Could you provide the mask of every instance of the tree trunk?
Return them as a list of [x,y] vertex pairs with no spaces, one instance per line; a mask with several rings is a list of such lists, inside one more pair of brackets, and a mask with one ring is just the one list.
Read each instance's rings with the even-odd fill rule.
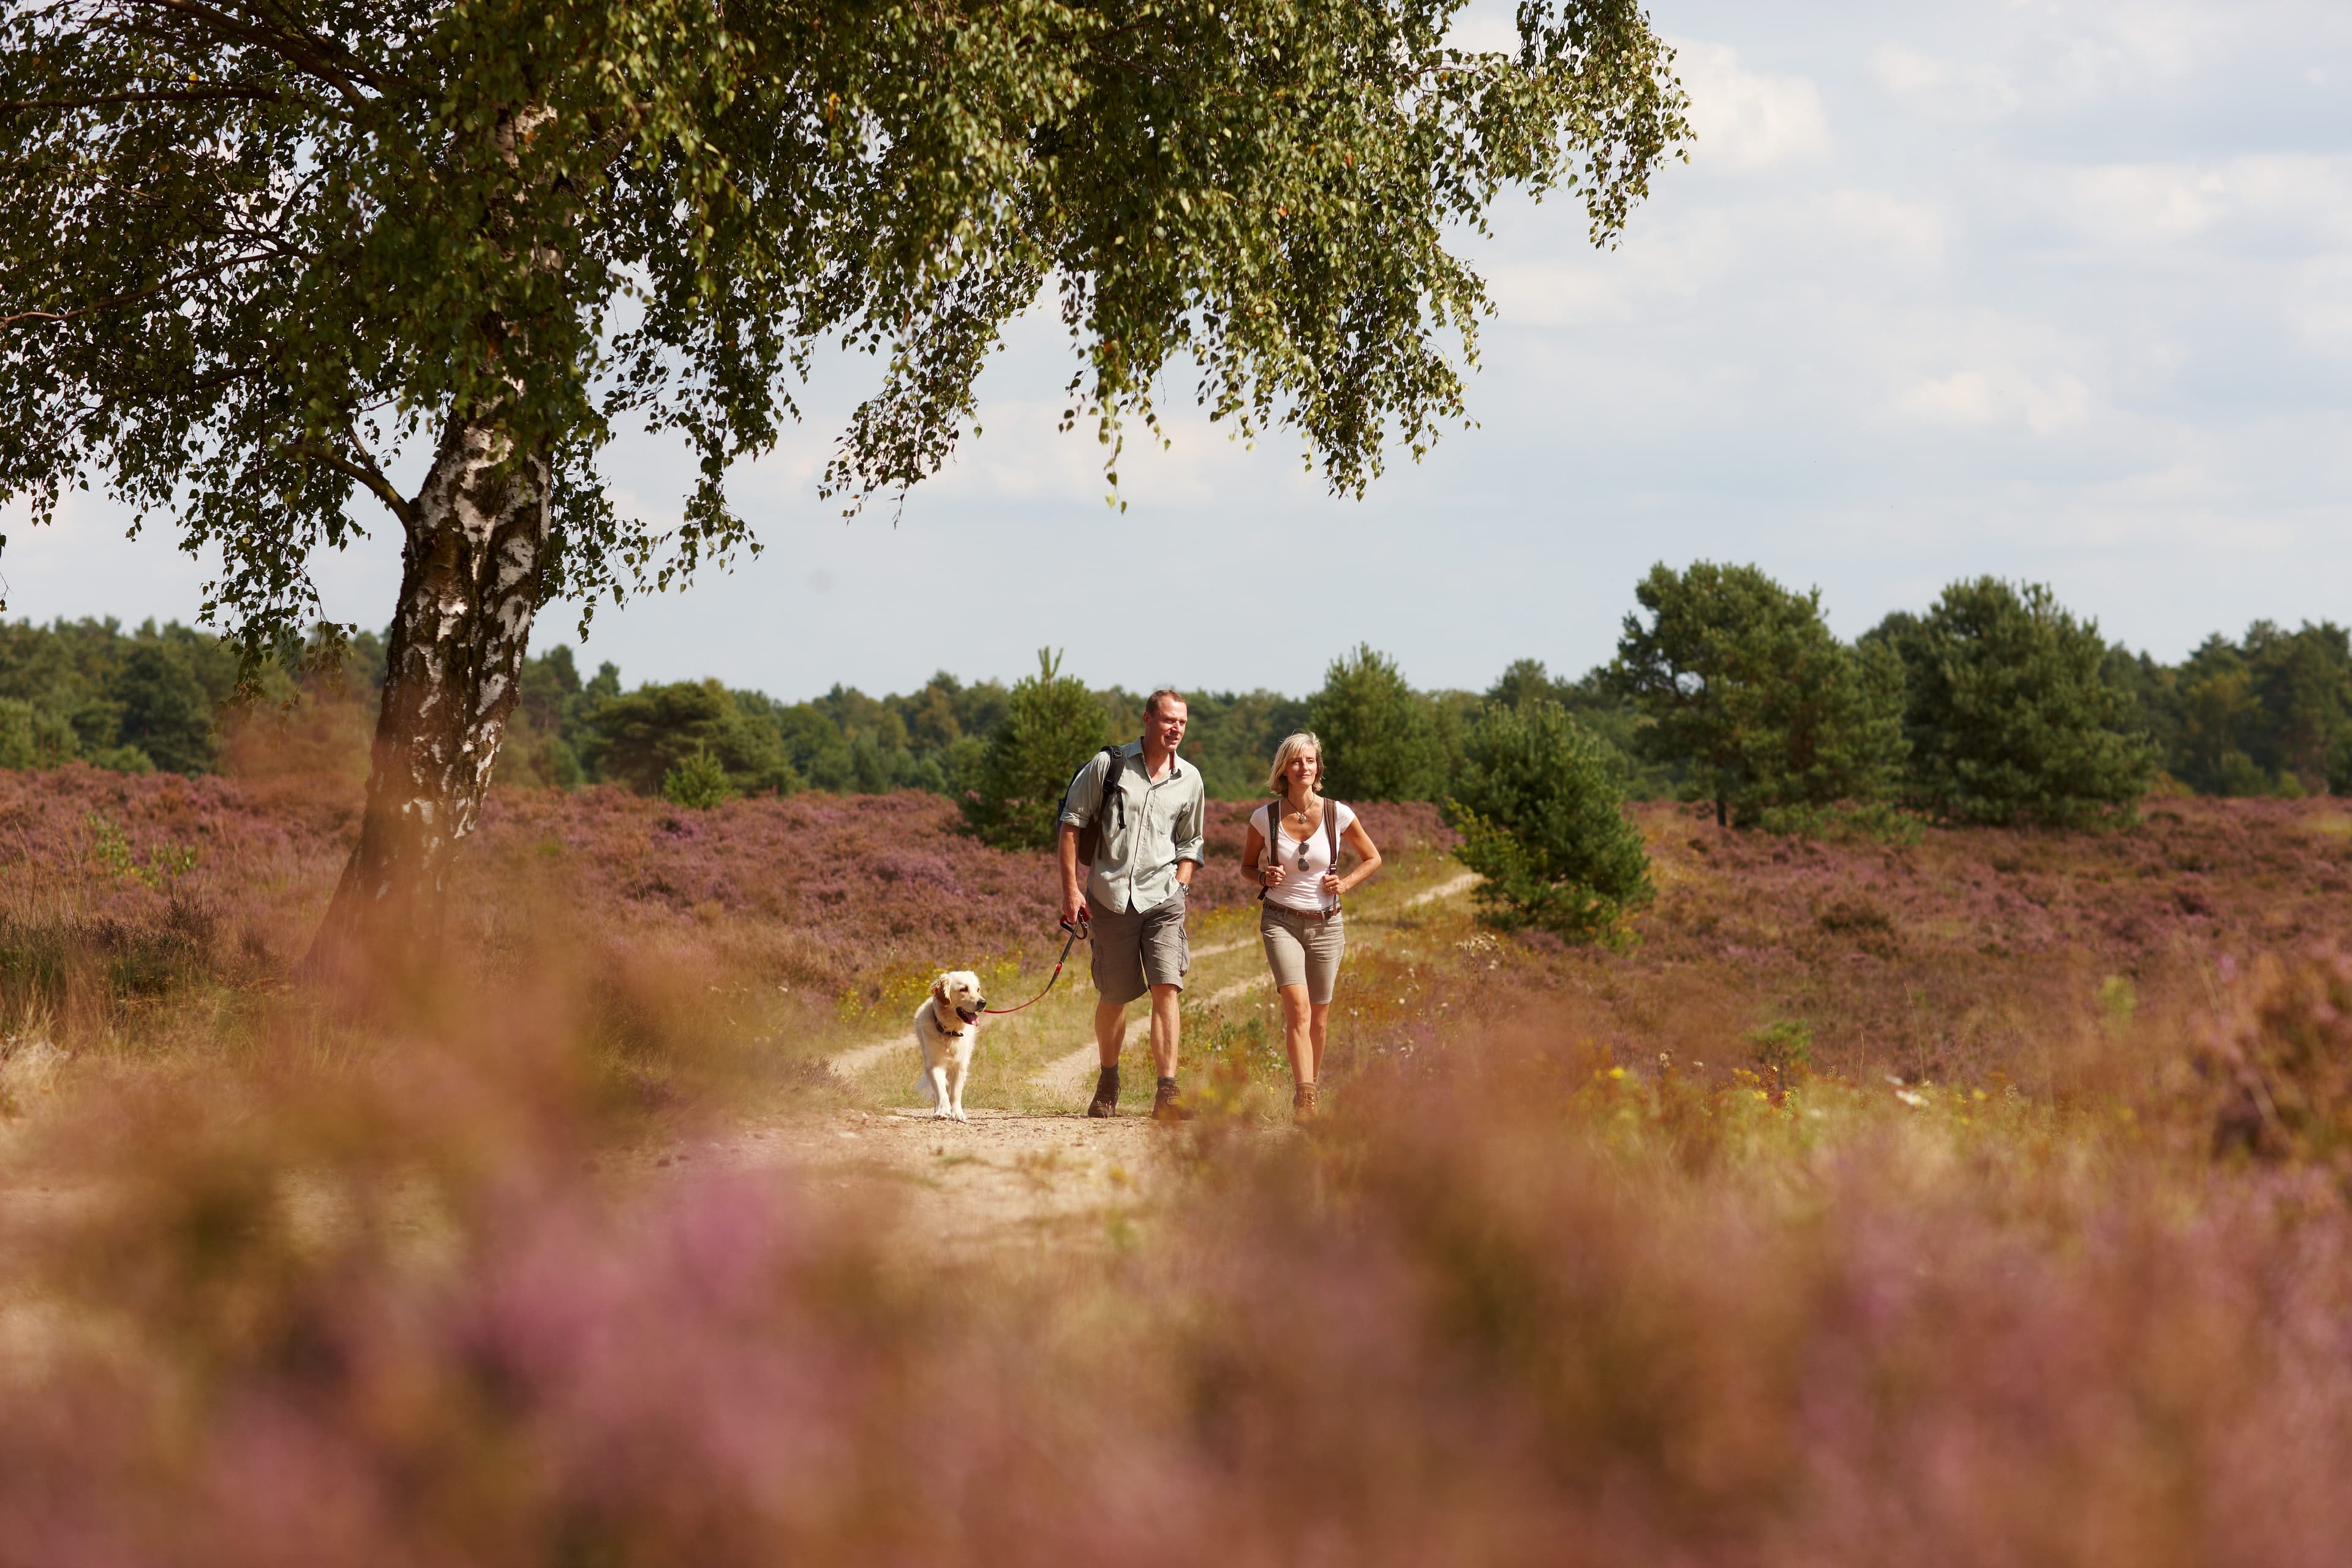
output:
[[550,462],[541,452],[521,452],[496,423],[453,417],[408,518],[400,601],[390,636],[386,678],[361,832],[311,952],[314,967],[430,944],[439,932],[446,874],[457,842],[472,831],[493,771],[502,732],[517,700],[520,668],[538,601],[549,531]]

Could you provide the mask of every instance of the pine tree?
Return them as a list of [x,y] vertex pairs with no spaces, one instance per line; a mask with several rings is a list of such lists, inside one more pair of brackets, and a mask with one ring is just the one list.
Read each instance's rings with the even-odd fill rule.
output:
[[1595,940],[1617,929],[1627,912],[1646,904],[1654,894],[1642,836],[1623,816],[1623,773],[1614,752],[1549,699],[1536,699],[1517,704],[1491,703],[1469,731],[1449,817],[1465,839],[1456,857],[1486,879],[1475,894],[1488,921],[1506,929],[1532,925],[1575,942]]
[[1837,640],[1822,616],[1818,589],[1796,595],[1755,568],[1699,562],[1679,574],[1660,563],[1635,590],[1650,619],[1627,616],[1611,679],[1633,698],[1650,722],[1635,738],[1645,756],[1682,770],[1686,795],[1713,803],[1718,824],[1755,825],[1776,809],[1884,801],[1896,787],[1903,752],[1901,665],[1883,650],[1849,648]]
[[2130,700],[2102,675],[2107,649],[2094,623],[2075,620],[2043,584],[2017,587],[1990,576],[1950,584],[1926,616],[1884,638],[1903,659],[1908,690],[1906,724],[1911,745],[1911,804],[1947,821],[1969,824],[2082,826],[2128,815],[2145,794],[2155,770],[2154,748],[2138,730]]
[[1321,741],[1328,791],[1339,798],[1354,801],[1433,800],[1444,798],[1447,784],[1448,758],[1431,700],[1409,686],[1393,660],[1365,644],[1328,666],[1325,685],[1309,701],[1306,724]]
[[962,806],[969,826],[984,842],[1003,848],[1039,848],[1053,844],[1064,795],[1075,773],[1105,744],[1108,728],[1105,709],[1081,680],[1061,675],[1059,654],[1040,649],[1038,673],[1013,686],[1003,719],[989,740],[975,787],[966,795]]

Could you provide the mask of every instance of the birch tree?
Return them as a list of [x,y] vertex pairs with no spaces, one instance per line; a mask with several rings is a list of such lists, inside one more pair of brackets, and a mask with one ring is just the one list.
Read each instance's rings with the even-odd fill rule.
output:
[[[64,490],[93,483],[222,563],[204,611],[253,653],[294,636],[320,613],[311,568],[388,515],[404,548],[362,829],[321,936],[429,926],[450,856],[480,808],[536,613],[559,598],[589,612],[757,548],[725,489],[730,467],[774,445],[820,352],[870,353],[873,390],[846,420],[820,490],[849,509],[934,473],[972,421],[974,379],[1006,323],[1050,293],[1073,351],[1064,423],[1098,435],[1113,487],[1122,429],[1156,435],[1162,372],[1180,371],[1209,414],[1245,437],[1286,428],[1339,492],[1360,492],[1397,447],[1418,457],[1463,411],[1486,291],[1459,252],[1505,190],[1574,193],[1605,246],[1685,133],[1668,54],[1633,0],[1527,0],[1509,51],[1466,53],[1447,41],[1459,0],[0,0],[0,489],[49,521]],[[614,509],[598,454],[628,426],[682,440],[699,466],[675,527],[656,528]],[[401,453],[430,455],[413,489],[392,480]]]

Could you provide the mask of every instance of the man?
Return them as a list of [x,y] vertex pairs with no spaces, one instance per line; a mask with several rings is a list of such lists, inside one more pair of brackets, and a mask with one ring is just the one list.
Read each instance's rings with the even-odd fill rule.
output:
[[[1160,1121],[1190,1120],[1176,1086],[1180,1030],[1179,1002],[1190,958],[1184,925],[1188,884],[1203,861],[1204,792],[1201,773],[1176,754],[1188,721],[1188,704],[1173,690],[1161,689],[1146,700],[1144,736],[1115,750],[1120,763],[1116,787],[1106,790],[1112,753],[1099,752],[1075,777],[1062,805],[1058,842],[1062,919],[1076,921],[1083,901],[1091,920],[1091,973],[1099,996],[1094,1021],[1101,1070],[1088,1116],[1116,1115],[1128,1003],[1150,994],[1150,1043],[1158,1076],[1153,1115]],[[1078,862],[1078,830],[1091,823],[1098,830],[1098,847],[1081,889]]]

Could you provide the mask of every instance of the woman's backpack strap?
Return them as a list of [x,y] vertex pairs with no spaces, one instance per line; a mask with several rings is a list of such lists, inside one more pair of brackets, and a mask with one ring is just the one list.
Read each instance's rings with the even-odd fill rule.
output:
[[[1336,800],[1326,799],[1324,812],[1324,824],[1328,852],[1327,869],[1333,874],[1337,873],[1339,852],[1337,820],[1339,805]],[[1339,904],[1336,898],[1332,905],[1336,909]]]
[[[1274,834],[1277,828],[1277,805],[1270,801],[1265,809],[1266,827],[1261,836],[1261,858],[1257,861],[1254,861],[1250,868],[1254,871],[1260,871],[1263,865],[1268,862],[1274,852]],[[1261,881],[1258,901],[1265,901],[1267,890]]]

